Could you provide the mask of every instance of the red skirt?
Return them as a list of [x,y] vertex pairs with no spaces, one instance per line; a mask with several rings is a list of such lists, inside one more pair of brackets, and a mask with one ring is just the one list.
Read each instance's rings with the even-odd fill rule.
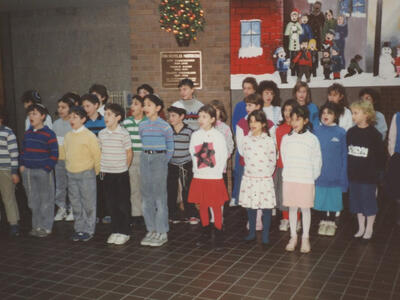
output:
[[229,196],[223,179],[203,179],[193,178],[191,182],[188,198],[188,202],[191,203],[200,204],[208,206],[222,206],[225,202],[229,200]]

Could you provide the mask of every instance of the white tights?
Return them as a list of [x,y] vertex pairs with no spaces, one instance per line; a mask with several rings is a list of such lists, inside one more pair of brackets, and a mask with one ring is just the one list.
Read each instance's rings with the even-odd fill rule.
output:
[[[305,238],[309,238],[309,233],[311,222],[311,212],[310,208],[301,208],[302,216],[303,233],[302,237]],[[296,237],[297,235],[297,230],[296,232],[297,226],[297,215],[298,207],[289,207],[289,215],[290,231],[291,237]]]

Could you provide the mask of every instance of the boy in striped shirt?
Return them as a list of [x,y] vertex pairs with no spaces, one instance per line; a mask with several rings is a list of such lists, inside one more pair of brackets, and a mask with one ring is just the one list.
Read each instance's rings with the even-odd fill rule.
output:
[[131,116],[123,121],[123,125],[128,132],[129,132],[132,144],[133,156],[132,164],[129,169],[130,187],[131,193],[130,197],[132,222],[137,225],[143,224],[142,209],[142,199],[140,189],[141,180],[140,167],[140,160],[142,149],[142,145],[139,133],[139,127],[140,123],[147,119],[143,112],[143,98],[138,95],[134,95],[132,98],[132,103],[130,107],[131,112]]
[[169,230],[167,200],[167,183],[168,163],[172,156],[174,151],[174,142],[172,129],[169,124],[159,117],[160,112],[164,106],[163,101],[154,95],[146,95],[144,98],[144,111],[148,119],[142,122],[139,126],[139,131],[141,138],[143,150],[141,157],[140,171],[142,176],[141,188],[142,196],[143,214],[145,221],[147,232],[146,236],[141,240],[141,245],[154,247],[161,246],[167,242],[167,233]]
[[131,163],[133,154],[131,140],[129,134],[124,128],[120,126],[120,122],[124,119],[125,113],[124,109],[119,105],[115,103],[110,103],[105,105],[105,118],[106,128],[99,132],[99,139],[101,151],[101,175],[103,178],[103,182],[105,189],[105,198],[111,213],[111,228],[112,232],[107,241],[108,244],[123,245],[130,239],[130,214],[131,210],[129,176],[128,170]]
[[4,125],[5,117],[2,110],[0,113],[0,187],[1,197],[4,205],[7,218],[10,225],[10,236],[19,236],[19,228],[18,224],[19,218],[19,214],[18,207],[15,196],[15,184],[19,183],[18,168],[18,148],[15,134],[13,132],[10,128]]
[[53,224],[55,199],[55,190],[53,170],[58,159],[58,145],[55,133],[43,124],[48,113],[46,108],[40,104],[33,104],[27,110],[29,120],[31,125],[24,135],[20,157],[20,170],[28,200],[28,204],[32,211],[32,229],[29,235],[37,237],[46,237],[51,233]]
[[168,204],[169,218],[172,223],[180,223],[179,212],[177,202],[178,199],[182,201],[184,206],[184,214],[185,218],[190,224],[194,225],[199,223],[199,219],[196,218],[197,212],[193,203],[187,203],[189,187],[193,176],[191,156],[189,150],[190,140],[193,130],[188,125],[183,122],[186,114],[186,110],[180,103],[176,103],[168,108],[169,122],[173,130],[174,144],[174,153],[168,165],[167,190],[168,192]]

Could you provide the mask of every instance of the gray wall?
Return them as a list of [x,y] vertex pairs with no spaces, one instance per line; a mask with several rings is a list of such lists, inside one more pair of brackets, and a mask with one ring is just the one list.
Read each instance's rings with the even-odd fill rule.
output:
[[56,110],[56,103],[60,96],[66,92],[71,91],[81,94],[86,92],[92,83],[102,83],[110,90],[131,90],[131,79],[129,12],[128,1],[115,1],[113,6],[104,6],[51,8],[36,10],[19,10],[4,12],[0,15],[7,28],[2,30],[2,44],[6,43],[10,51],[3,61],[10,66],[14,73],[5,73],[6,81],[6,90],[8,106],[16,105],[17,130],[20,137],[23,132],[25,113],[19,101],[21,95],[25,90],[35,88],[40,91],[44,103],[53,115]]

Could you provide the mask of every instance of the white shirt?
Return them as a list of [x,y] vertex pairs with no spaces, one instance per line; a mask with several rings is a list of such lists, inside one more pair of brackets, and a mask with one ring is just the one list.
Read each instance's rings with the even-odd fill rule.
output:
[[354,126],[354,124],[352,118],[352,114],[349,108],[344,107],[344,112],[339,118],[339,127],[341,127],[347,131],[352,127]]
[[105,105],[103,105],[99,107],[97,111],[97,112],[103,116],[104,118],[105,109]]

